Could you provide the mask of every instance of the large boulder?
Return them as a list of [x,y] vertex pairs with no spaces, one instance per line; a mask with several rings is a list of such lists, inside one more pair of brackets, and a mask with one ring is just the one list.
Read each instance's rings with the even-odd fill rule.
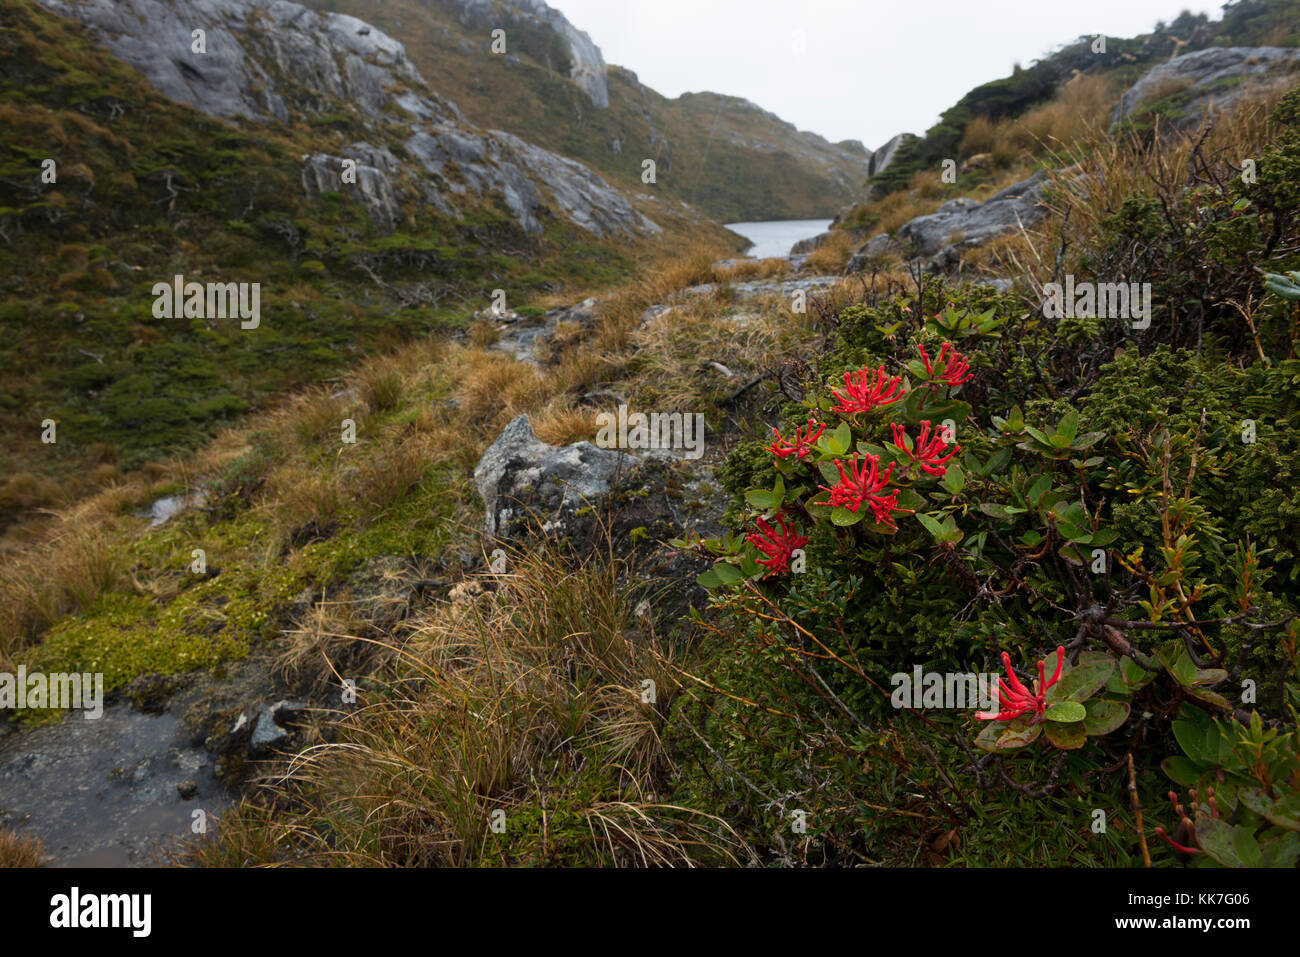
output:
[[1042,190],[1046,181],[1046,173],[1040,170],[1028,179],[1008,187],[983,203],[964,197],[948,201],[933,214],[916,218],[901,226],[896,237],[911,256],[927,259],[934,268],[945,269],[957,264],[963,250],[986,243],[999,236],[1022,227],[1028,228],[1041,220],[1048,212],[1041,202]]
[[1147,99],[1173,92],[1179,93],[1176,113],[1164,114],[1171,123],[1182,127],[1195,125],[1210,112],[1229,106],[1254,82],[1277,83],[1297,80],[1295,71],[1300,68],[1300,49],[1269,47],[1211,47],[1173,58],[1148,70],[1125,93],[1113,112],[1111,124],[1117,124],[1132,116]]
[[601,519],[609,520],[616,538],[624,537],[629,528],[650,526],[672,512],[665,502],[666,476],[674,456],[668,451],[632,452],[602,448],[585,441],[565,446],[551,446],[536,437],[527,414],[513,419],[484,454],[474,471],[474,480],[485,507],[485,531],[489,538],[502,541],[523,540],[537,534],[585,546],[599,540]]

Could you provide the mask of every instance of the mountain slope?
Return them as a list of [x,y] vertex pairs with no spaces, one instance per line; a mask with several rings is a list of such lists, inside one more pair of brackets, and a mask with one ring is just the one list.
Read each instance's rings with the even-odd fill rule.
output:
[[[669,99],[639,82],[635,73],[617,66],[607,67],[587,37],[539,0],[394,0],[377,7],[366,0],[310,0],[310,6],[363,16],[405,43],[410,56],[435,90],[457,103],[468,119],[480,125],[512,132],[531,142],[582,161],[623,187],[688,202],[722,221],[826,217],[860,196],[871,154],[858,142],[830,143],[813,133],[803,132],[743,99],[702,92]],[[644,159],[656,160],[658,182],[648,187],[641,179]],[[492,30],[505,30],[505,53],[492,53]]]
[[[584,289],[620,279],[636,256],[662,256],[666,235],[725,236],[720,228],[661,202],[650,219],[631,200],[584,166],[511,136],[476,129],[427,87],[394,40],[351,18],[320,15],[294,4],[238,1],[121,4],[2,0],[0,12],[0,424],[11,437],[0,493],[0,526],[31,509],[53,504],[185,446],[286,389],[339,372],[366,352],[436,328],[461,324],[501,287],[515,308],[569,285]],[[261,317],[255,330],[231,321],[156,317],[152,288],[179,275],[191,281],[259,284]],[[193,53],[192,23],[205,24],[207,54]],[[40,441],[45,420],[58,423],[55,444]],[[346,160],[355,163],[355,183],[343,176]],[[89,27],[50,12],[50,8],[85,20]]]

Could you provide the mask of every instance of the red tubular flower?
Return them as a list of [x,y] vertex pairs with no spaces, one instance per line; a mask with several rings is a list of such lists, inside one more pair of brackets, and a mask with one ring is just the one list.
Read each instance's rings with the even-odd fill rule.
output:
[[844,461],[838,459],[835,463],[840,475],[840,482],[834,487],[818,486],[831,494],[829,504],[833,507],[842,507],[856,513],[862,504],[866,503],[877,522],[895,528],[891,515],[893,511],[911,511],[897,507],[898,489],[881,495],[888,482],[894,465],[888,466],[882,474],[879,470],[880,461],[876,456],[866,455],[860,467],[858,453],[854,452],[846,474]]
[[746,540],[768,558],[759,560],[757,563],[770,569],[764,577],[770,577],[788,570],[792,552],[807,543],[807,537],[798,534],[792,524],[788,526],[783,515],[777,515],[776,520],[779,530],[772,527],[761,518],[756,521],[758,531],[747,535]]
[[1058,646],[1057,652],[1058,660],[1052,679],[1048,680],[1045,675],[1045,659],[1038,662],[1039,678],[1033,691],[1025,687],[1015,675],[1008,652],[1003,652],[1001,656],[1009,681],[999,680],[999,710],[995,712],[977,712],[975,717],[981,720],[1010,721],[1027,713],[1032,715],[1035,722],[1040,721],[1046,709],[1045,692],[1058,681],[1062,670],[1064,651],[1063,646]]
[[869,368],[864,368],[855,373],[844,373],[843,379],[845,386],[843,392],[832,388],[832,393],[837,400],[837,404],[832,411],[840,415],[850,415],[862,412],[867,412],[896,402],[903,397],[900,389],[901,377],[888,377],[883,366],[876,372],[873,384]]
[[950,342],[944,341],[933,365],[923,345],[918,344],[917,348],[927,373],[931,378],[942,382],[951,387],[958,387],[971,379],[968,363],[961,354],[957,352]]
[[[913,448],[908,449],[906,431],[898,423],[891,424],[893,435],[893,444],[906,452],[914,463],[918,464],[921,469],[931,475],[941,477],[946,471],[944,464],[960,449],[960,445],[953,445],[950,450],[938,429],[932,437],[930,431],[931,425],[929,421],[923,421],[921,430]],[[948,454],[939,457],[946,449]]]
[[[774,428],[772,430],[777,439],[766,448],[776,456],[783,459],[793,455],[801,460],[813,452],[813,445],[825,429],[825,423],[816,423],[814,419],[810,418],[807,425],[806,430],[796,429],[791,439],[783,439],[778,430]],[[812,431],[815,424],[817,427],[816,432]]]

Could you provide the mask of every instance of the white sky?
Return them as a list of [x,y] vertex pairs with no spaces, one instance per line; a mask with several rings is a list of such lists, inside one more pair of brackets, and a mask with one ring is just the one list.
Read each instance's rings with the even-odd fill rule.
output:
[[[858,139],[874,150],[898,132],[922,133],[970,88],[1010,73],[1015,62],[1025,65],[1081,35],[1133,36],[1150,31],[1157,21],[1171,22],[1184,9],[1218,18],[1221,2],[1197,0],[548,0],[602,49],[606,62],[632,69],[642,81],[667,97],[704,90],[745,97],[799,127],[835,140]],[[803,31],[805,52],[795,54],[796,32]]]

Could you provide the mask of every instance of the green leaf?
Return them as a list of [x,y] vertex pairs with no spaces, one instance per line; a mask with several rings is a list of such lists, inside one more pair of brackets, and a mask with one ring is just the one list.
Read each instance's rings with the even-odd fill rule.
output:
[[1052,447],[1051,439],[1043,432],[1031,426],[1025,426],[1024,431],[1032,437],[1036,442],[1045,447]]
[[996,743],[996,750],[1001,751],[1014,750],[1025,747],[1034,742],[1041,735],[1045,723],[1028,724],[1024,718],[1018,718],[1008,724],[1007,728],[998,739]]
[[1266,814],[1267,819],[1273,824],[1291,831],[1300,831],[1300,792],[1293,791],[1277,801]]
[[847,450],[852,443],[852,432],[848,422],[841,422],[834,432],[832,437],[839,446],[841,450]]
[[1045,723],[1046,735],[1050,743],[1059,749],[1068,750],[1078,749],[1086,743],[1087,735],[1084,722],[1080,721],[1065,723],[1050,720]]
[[944,536],[942,525],[928,514],[918,512],[915,517],[937,541],[942,541]]
[[[1263,856],[1252,833],[1244,827],[1235,827],[1219,819],[1198,814],[1195,828],[1197,843],[1203,851],[1216,861],[1226,867],[1243,867],[1256,866]],[[1255,863],[1248,863],[1253,856]]]
[[999,503],[981,503],[979,507],[982,512],[995,518],[1002,519],[1011,519],[1014,515],[1026,513],[1026,509],[1003,505]]
[[741,581],[744,576],[740,569],[735,565],[729,562],[720,562],[715,564],[712,570],[723,585],[733,584]]
[[950,494],[955,495],[960,493],[965,484],[965,476],[963,471],[960,466],[954,463],[950,463],[947,468],[941,480],[942,485]]
[[1202,770],[1202,766],[1183,756],[1171,756],[1161,761],[1161,768],[1170,779],[1184,787],[1194,787],[1198,783]]
[[1294,868],[1300,859],[1300,833],[1293,831],[1288,831],[1261,844],[1263,855],[1261,863],[1262,867],[1277,868]]
[[746,503],[755,508],[765,511],[771,508],[773,503],[772,492],[764,490],[752,490],[746,492],[744,496]]
[[988,752],[996,752],[996,742],[1005,730],[1004,723],[991,720],[986,722],[985,726],[975,740],[976,747]]
[[1059,437],[1064,437],[1066,446],[1073,441],[1077,432],[1079,421],[1079,414],[1075,411],[1071,411],[1062,418],[1059,422],[1056,430]]
[[1101,736],[1109,733],[1122,726],[1129,716],[1131,709],[1130,703],[1108,700],[1089,701],[1085,723],[1088,736]]
[[[1115,669],[1115,660],[1108,657],[1102,656],[1085,659],[1081,657],[1079,664],[1062,676],[1056,684],[1049,688],[1045,697],[1048,702],[1067,701],[1085,702],[1105,684]],[[1054,667],[1054,662],[1048,661],[1049,671]]]
[[1233,705],[1223,695],[1211,690],[1194,686],[1190,686],[1184,689],[1188,695],[1206,703],[1228,711],[1233,711]]
[[1213,752],[1207,751],[1205,729],[1186,720],[1175,720],[1172,724],[1172,731],[1179,746],[1187,757],[1199,764],[1205,765],[1217,763],[1217,746]]
[[1047,720],[1055,722],[1068,723],[1080,722],[1084,721],[1088,714],[1087,707],[1075,701],[1061,701],[1047,708],[1044,715]]
[[832,509],[831,516],[832,523],[838,526],[849,527],[856,525],[862,521],[867,511],[866,507],[860,506],[857,512],[841,507],[836,507]]
[[1125,685],[1132,690],[1138,690],[1155,679],[1157,673],[1143,668],[1129,657],[1126,656],[1120,660],[1120,674]]

